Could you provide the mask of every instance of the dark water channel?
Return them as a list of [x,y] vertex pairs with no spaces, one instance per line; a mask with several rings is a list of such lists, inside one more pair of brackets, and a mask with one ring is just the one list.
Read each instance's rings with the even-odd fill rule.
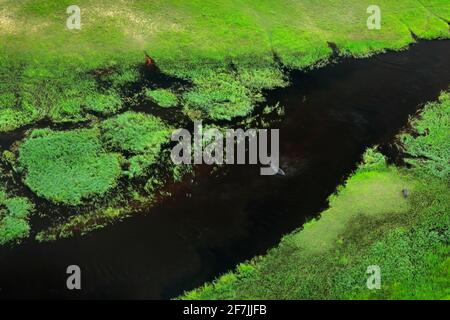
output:
[[[148,210],[148,214],[139,214],[120,223],[92,233],[88,236],[41,244],[30,241],[16,248],[0,248],[0,298],[170,298],[195,287],[231,269],[238,263],[265,252],[277,244],[283,235],[301,226],[305,219],[314,216],[327,207],[327,198],[353,170],[367,147],[377,144],[388,145],[399,130],[407,124],[408,116],[415,114],[423,103],[437,98],[440,91],[446,89],[450,83],[450,41],[426,41],[412,46],[409,51],[382,54],[372,58],[359,60],[348,59],[315,71],[293,73],[291,87],[268,92],[269,103],[279,102],[285,107],[286,117],[279,126],[281,166],[288,176],[260,176],[258,166],[228,166],[224,174],[210,175],[201,167],[194,182],[180,186],[171,198]],[[73,264],[80,265],[82,272],[82,290],[74,293],[66,289],[66,267]]]

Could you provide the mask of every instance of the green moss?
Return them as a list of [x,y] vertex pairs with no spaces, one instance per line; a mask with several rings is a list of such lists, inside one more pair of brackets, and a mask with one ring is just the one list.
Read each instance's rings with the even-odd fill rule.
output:
[[164,89],[159,89],[155,90],[146,90],[145,95],[160,106],[164,108],[175,107],[178,103],[178,99],[176,95],[170,90]]
[[34,130],[26,141],[19,147],[19,163],[25,174],[24,183],[38,195],[55,202],[64,203],[73,205],[80,204],[81,200],[102,195],[115,186],[120,173],[119,155],[107,152],[102,148],[97,130],[78,130],[63,132],[56,132],[49,130]]

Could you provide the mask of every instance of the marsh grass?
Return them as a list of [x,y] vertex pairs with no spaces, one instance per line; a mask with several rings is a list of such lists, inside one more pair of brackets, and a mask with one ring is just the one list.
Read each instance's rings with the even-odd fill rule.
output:
[[19,168],[23,171],[25,184],[38,195],[54,202],[72,205],[80,204],[83,198],[102,195],[115,186],[120,173],[120,158],[118,154],[112,153],[107,153],[100,143],[98,131],[93,129],[85,129],[63,132],[57,132],[45,129],[37,129],[32,132],[30,136],[19,148]]
[[129,166],[127,173],[130,177],[134,177],[142,175],[145,169],[154,163],[161,151],[162,145],[170,140],[171,130],[163,121],[156,117],[148,114],[132,112],[130,111],[104,121],[100,126],[102,134],[102,140],[107,148],[128,154]]
[[178,98],[175,93],[174,94],[171,90],[165,89],[158,89],[156,90],[146,90],[145,93],[146,97],[147,97],[160,106],[164,108],[168,108],[173,107],[178,105]]
[[17,243],[29,236],[30,230],[29,219],[34,210],[34,206],[27,198],[21,197],[10,197],[4,189],[0,189],[0,246],[12,242]]

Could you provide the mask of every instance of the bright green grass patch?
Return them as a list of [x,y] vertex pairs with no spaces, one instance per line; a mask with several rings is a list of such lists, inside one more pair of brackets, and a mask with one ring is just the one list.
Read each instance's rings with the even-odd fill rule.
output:
[[158,89],[154,90],[147,90],[145,93],[146,97],[150,98],[151,100],[160,106],[164,108],[175,107],[178,103],[178,99],[176,95],[171,90],[165,89]]
[[28,221],[29,217],[34,210],[34,206],[27,198],[19,197],[15,197],[9,198],[4,190],[0,189],[0,245],[12,242],[17,242],[29,236],[30,228]]
[[405,213],[409,210],[409,206],[407,202],[402,196],[401,190],[406,188],[413,192],[414,185],[396,173],[394,169],[390,169],[381,172],[375,171],[358,173],[347,182],[345,186],[338,191],[338,195],[335,195],[330,198],[330,204],[331,208],[325,211],[321,215],[320,222],[315,223],[313,227],[307,228],[301,232],[292,236],[292,240],[304,248],[311,252],[319,252],[333,247],[338,236],[342,234],[350,220],[354,218],[357,214],[362,214],[366,217],[375,216],[381,216],[385,214],[394,214]]
[[[436,181],[429,181],[420,185],[411,199],[412,208],[408,213],[408,220],[402,226],[391,231],[382,239],[374,242],[363,256],[345,269],[340,271],[335,280],[337,295],[348,298],[403,299],[444,299],[450,292],[450,278],[443,276],[450,271],[448,268],[450,229],[449,199],[450,193],[443,183]],[[380,265],[384,284],[380,290],[368,290],[365,283],[358,280],[357,274],[362,274],[366,269],[368,265]]]
[[54,202],[75,205],[80,204],[83,199],[102,195],[115,186],[120,173],[120,163],[118,154],[107,153],[102,146],[99,139],[99,132],[95,130],[78,130],[63,132],[57,132],[49,130],[34,130],[29,137],[19,148],[19,163],[25,174],[24,182],[36,194]]
[[105,114],[109,114],[115,112],[119,110],[121,106],[121,100],[118,94],[114,92],[112,92],[105,94],[101,94],[97,93],[87,96],[85,102],[86,106],[85,108],[92,111]]
[[204,77],[196,77],[197,84],[196,88],[186,93],[183,98],[185,110],[186,114],[193,114],[196,110],[204,117],[208,117],[214,120],[230,120],[235,117],[240,116],[244,116],[250,113],[253,109],[253,103],[252,92],[238,81],[233,74],[224,72],[222,73],[216,73],[211,70],[205,73]]
[[170,140],[171,130],[162,120],[154,116],[130,111],[105,121],[101,125],[102,139],[107,147],[113,150],[129,153],[131,155],[129,159],[129,169],[127,173],[131,176],[138,176],[142,174],[147,167],[154,163],[161,151],[162,145]]
[[0,55],[0,109],[0,132],[9,131],[29,123],[46,117],[55,122],[71,122],[82,121],[93,117],[88,114],[92,111],[97,113],[106,114],[116,113],[122,106],[122,101],[119,93],[122,87],[137,80],[136,70],[132,66],[124,65],[130,69],[126,71],[119,67],[110,70],[111,74],[101,76],[108,82],[109,90],[100,90],[96,77],[90,70],[81,70],[71,65],[60,65],[58,61],[52,61],[56,65],[48,66],[39,64],[35,65],[20,61],[20,57],[14,58]]
[[30,231],[30,227],[27,221],[23,219],[18,219],[8,216],[4,216],[0,222],[0,246],[13,241],[18,241],[21,239],[28,237]]
[[10,198],[3,201],[3,203],[7,209],[8,211],[10,216],[19,219],[25,219],[28,215],[33,209],[33,205],[31,204],[27,198],[19,197],[13,197],[15,198]]

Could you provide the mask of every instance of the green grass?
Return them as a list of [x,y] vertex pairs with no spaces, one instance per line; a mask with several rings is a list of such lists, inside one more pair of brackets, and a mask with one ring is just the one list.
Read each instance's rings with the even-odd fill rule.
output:
[[[365,161],[351,178],[330,199],[330,208],[322,213],[320,217],[305,224],[302,229],[285,236],[279,245],[265,255],[239,265],[235,271],[221,276],[215,281],[183,295],[182,299],[448,299],[450,295],[450,211],[449,166],[447,153],[450,129],[448,102],[448,93],[443,93],[439,102],[427,104],[420,119],[414,122],[416,128],[425,134],[415,138],[406,134],[402,135],[406,150],[412,154],[428,157],[426,161],[413,161],[414,167],[410,169],[389,167],[385,163],[384,157],[372,150],[366,151]],[[372,265],[378,265],[381,270],[382,285],[380,290],[368,290],[366,269]],[[406,199],[402,195],[402,189],[408,189],[410,195]]]
[[[144,50],[149,52],[164,72],[191,80],[197,85],[186,91],[184,105],[188,114],[197,115],[202,112],[214,119],[229,119],[249,113],[261,89],[280,85],[280,69],[274,65],[273,52],[277,55],[284,65],[291,68],[304,68],[322,64],[332,54],[327,42],[334,42],[343,55],[366,56],[385,49],[400,49],[413,41],[410,31],[422,38],[449,38],[448,21],[450,17],[446,0],[423,1],[413,0],[390,1],[382,0],[377,2],[382,11],[382,30],[367,30],[367,7],[373,2],[336,0],[306,1],[283,0],[275,2],[266,0],[256,2],[248,0],[214,1],[144,0],[118,2],[111,0],[81,0],[76,3],[82,10],[82,30],[69,30],[65,28],[67,1],[51,0],[43,1],[29,0],[19,1],[3,0],[0,15],[0,93],[0,131],[7,131],[48,116],[57,121],[79,121],[86,117],[81,107],[88,101],[88,107],[99,112],[111,112],[119,107],[117,101],[105,107],[105,98],[90,98],[97,90],[90,70],[109,67],[113,74],[108,77],[117,81],[127,78],[127,69],[133,69],[133,65],[142,64]],[[115,85],[110,95],[117,96]]]
[[450,175],[450,168],[449,164],[450,154],[450,93],[443,93],[438,102],[428,104],[425,111],[422,115],[421,119],[415,122],[415,127],[420,137],[414,138],[409,135],[402,135],[402,141],[407,146],[408,152],[413,157],[407,161],[423,173],[424,177],[428,176],[447,177]]
[[154,116],[141,113],[131,112],[127,112],[102,122],[100,127],[104,143],[109,149],[130,154],[129,161],[129,169],[127,173],[132,177],[141,175],[146,168],[155,162],[161,151],[161,146],[170,140],[171,130],[163,121]]
[[120,174],[120,160],[117,154],[106,152],[100,143],[98,131],[85,129],[63,132],[59,132],[48,130],[34,130],[29,137],[19,148],[19,164],[25,175],[24,181],[26,185],[38,195],[54,202],[75,205],[80,204],[82,200],[97,196],[101,196],[114,187]]
[[178,102],[178,97],[171,90],[165,89],[159,89],[155,90],[147,90],[145,93],[146,97],[150,98],[153,102],[157,103],[160,106],[164,108],[168,108],[172,107],[177,106]]
[[9,197],[4,189],[0,189],[0,245],[2,245],[13,242],[17,243],[21,240],[29,236],[30,226],[28,221],[30,216],[34,210],[34,206],[27,198],[21,197]]

